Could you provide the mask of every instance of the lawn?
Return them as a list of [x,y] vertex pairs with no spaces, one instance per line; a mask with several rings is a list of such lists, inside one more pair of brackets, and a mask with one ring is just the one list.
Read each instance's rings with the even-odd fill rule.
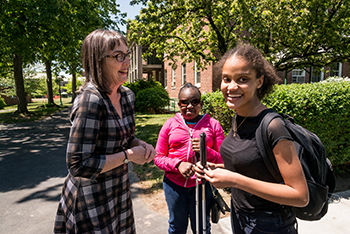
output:
[[72,105],[70,102],[71,102],[71,98],[62,98],[62,104],[63,105],[59,106],[59,98],[54,101],[57,106],[48,106],[47,103],[47,99],[45,98],[42,99],[33,99],[33,102],[27,104],[27,108],[30,113],[30,114],[23,115],[25,114],[14,114],[14,113],[17,109],[17,105],[13,105],[7,106],[6,105],[4,109],[0,110],[0,123],[14,123],[27,122],[39,120],[48,116],[49,116],[57,111],[64,109]]
[[[155,148],[157,141],[159,132],[165,121],[170,118],[174,116],[173,112],[172,114],[136,114],[136,128],[135,135],[136,137],[145,141],[150,144],[152,144]],[[162,188],[162,179],[165,171],[160,170],[152,161],[150,164],[146,164],[142,165],[133,164],[134,169],[133,170],[137,175],[141,181],[146,181],[151,184],[150,187],[151,187],[150,191]]]

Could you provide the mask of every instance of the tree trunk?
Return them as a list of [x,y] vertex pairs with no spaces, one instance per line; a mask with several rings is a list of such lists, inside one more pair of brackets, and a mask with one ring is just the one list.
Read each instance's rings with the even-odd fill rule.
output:
[[52,80],[51,65],[51,61],[47,60],[45,60],[46,76],[47,76],[46,80],[47,84],[47,91],[48,105],[54,105],[53,97]]
[[18,54],[14,54],[13,57],[14,75],[16,91],[17,99],[18,103],[17,107],[17,111],[14,113],[29,113],[27,107],[26,95],[24,85],[23,71],[22,64],[22,55]]
[[71,102],[73,103],[76,96],[76,71],[75,73],[76,69],[74,67],[72,70],[72,100]]

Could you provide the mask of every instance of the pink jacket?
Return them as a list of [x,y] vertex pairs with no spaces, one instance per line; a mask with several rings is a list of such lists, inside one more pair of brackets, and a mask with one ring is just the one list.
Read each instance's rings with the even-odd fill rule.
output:
[[[153,161],[160,169],[165,171],[165,176],[177,185],[184,187],[191,187],[195,186],[195,175],[189,179],[185,179],[179,172],[176,167],[180,161],[195,163],[195,156],[191,146],[190,136],[186,126],[179,112],[175,116],[167,120],[160,131],[156,148],[157,154]],[[211,117],[206,113],[202,118],[193,128],[189,128],[194,138],[199,138],[201,133],[204,131],[206,135],[207,151],[207,161],[215,163],[223,163],[222,159],[219,152],[220,146],[225,137],[221,126],[219,122]]]

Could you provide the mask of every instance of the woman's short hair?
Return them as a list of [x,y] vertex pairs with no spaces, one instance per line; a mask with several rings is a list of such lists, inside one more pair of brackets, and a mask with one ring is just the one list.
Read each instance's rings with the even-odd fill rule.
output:
[[121,33],[114,31],[109,30],[97,29],[89,34],[83,41],[82,50],[82,57],[83,69],[85,70],[86,82],[92,81],[101,91],[109,93],[111,92],[110,86],[113,82],[109,77],[103,76],[102,66],[102,62],[109,50],[113,50],[116,46],[120,46],[123,42],[127,47],[127,41],[125,37]]
[[184,89],[192,89],[198,92],[199,96],[200,99],[201,97],[201,93],[198,87],[194,85],[191,83],[187,83],[183,85],[180,89],[178,94],[178,98],[180,101],[180,95]]
[[217,76],[222,77],[222,69],[226,61],[230,58],[234,56],[240,57],[246,61],[249,65],[256,73],[257,79],[264,75],[264,80],[263,84],[257,91],[257,95],[260,101],[267,95],[272,92],[274,84],[278,83],[280,78],[278,76],[273,66],[264,58],[262,54],[258,49],[253,46],[249,44],[241,44],[226,52],[214,66],[214,70]]

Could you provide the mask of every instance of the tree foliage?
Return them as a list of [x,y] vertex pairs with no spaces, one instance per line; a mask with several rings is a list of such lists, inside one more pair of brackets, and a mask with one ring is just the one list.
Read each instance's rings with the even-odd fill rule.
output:
[[[22,68],[26,65],[40,61],[46,64],[48,88],[48,92],[52,97],[52,86],[51,65],[54,64],[57,68],[62,69],[61,64],[65,64],[69,71],[79,71],[80,57],[80,45],[85,36],[93,30],[99,28],[108,28],[119,29],[117,24],[123,24],[125,15],[120,13],[118,4],[113,0],[64,0],[60,1],[52,0],[23,0],[15,1],[3,0],[0,6],[0,42],[1,46],[0,51],[0,66],[7,66],[11,65],[15,80],[18,100],[19,99],[18,112],[27,112],[25,97],[24,81]],[[59,72],[53,68],[55,74]]]
[[274,0],[244,1],[240,0],[240,4],[242,11],[243,23],[242,27],[250,33],[244,38],[261,49],[278,70],[292,69],[297,67],[302,68],[311,66],[316,67],[323,67],[335,62],[341,62],[349,59],[350,47],[350,2],[346,0],[328,1],[330,0]]
[[[328,158],[332,161],[333,166],[346,165],[350,162],[350,149],[349,145],[350,139],[350,101],[350,79],[341,79],[337,77],[331,78],[326,82],[322,82],[301,84],[276,85],[273,92],[263,99],[263,104],[279,113],[284,113],[293,117],[296,123],[306,128],[317,135],[325,146]],[[228,108],[223,97],[222,91],[214,92],[203,95],[204,104],[202,108],[202,113],[208,113],[211,117],[215,117],[221,124],[225,133],[228,134],[232,126],[233,111]]]
[[185,62],[202,59],[205,63],[214,62],[228,50],[233,47],[240,41],[249,42],[259,48],[269,60],[279,70],[312,66],[321,67],[349,59],[350,47],[350,2],[346,0],[331,1],[327,0],[221,0],[214,1],[206,0],[189,1],[185,0],[148,0],[134,0],[131,4],[141,4],[145,5],[137,19],[129,22],[130,38],[140,44],[149,46],[149,53],[156,51],[160,56],[165,54],[165,58],[173,62],[179,59],[186,61]]
[[238,9],[236,1],[213,1],[209,0],[189,1],[185,0],[173,1],[172,0],[162,1],[153,0],[147,2],[147,7],[143,8],[138,18],[129,24],[130,34],[130,39],[142,45],[148,45],[151,52],[156,51],[159,56],[165,54],[166,59],[176,62],[178,55],[180,60],[189,61],[196,60],[197,62],[201,60],[205,63],[216,61],[218,57],[236,45],[239,33],[238,30],[241,24],[241,18],[237,17]]

